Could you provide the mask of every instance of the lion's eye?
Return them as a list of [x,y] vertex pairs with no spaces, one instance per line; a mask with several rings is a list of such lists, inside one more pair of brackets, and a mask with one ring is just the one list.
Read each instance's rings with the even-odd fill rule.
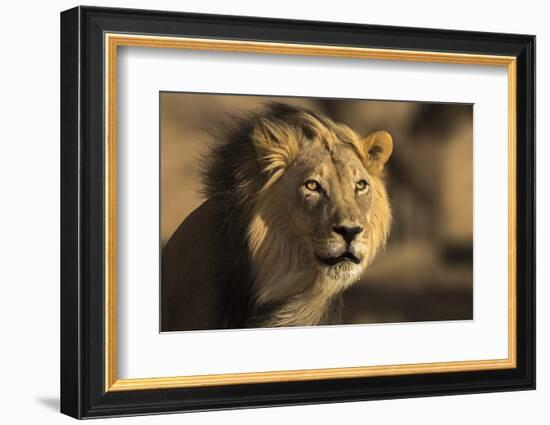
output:
[[320,184],[317,181],[313,180],[307,180],[304,184],[307,189],[311,191],[319,191],[321,188]]
[[356,190],[358,191],[362,191],[366,190],[368,186],[368,182],[366,180],[362,179],[363,180],[359,180],[356,184]]

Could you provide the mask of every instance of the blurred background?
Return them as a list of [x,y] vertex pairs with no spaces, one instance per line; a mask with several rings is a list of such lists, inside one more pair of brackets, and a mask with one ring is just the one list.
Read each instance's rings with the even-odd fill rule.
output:
[[394,151],[387,165],[387,185],[394,217],[391,233],[386,248],[367,270],[363,279],[345,293],[345,323],[378,323],[437,320],[465,320],[473,318],[473,149],[472,139],[473,105],[393,101],[379,101],[174,93],[163,92],[160,97],[161,151],[161,242],[163,246],[186,216],[202,203],[199,182],[199,158],[208,151],[206,129],[227,115],[258,109],[266,102],[275,101],[301,106],[323,113],[333,120],[344,123],[361,135],[366,135],[375,130],[386,129],[393,135]]

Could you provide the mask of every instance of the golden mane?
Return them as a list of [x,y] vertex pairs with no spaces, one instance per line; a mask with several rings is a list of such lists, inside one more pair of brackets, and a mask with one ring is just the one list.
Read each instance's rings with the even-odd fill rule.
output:
[[[375,142],[377,138],[387,143],[386,132],[374,133],[369,140],[361,139],[349,128],[307,111],[294,109],[291,119],[279,113],[270,113],[257,117],[251,133],[251,140],[256,156],[251,162],[256,164],[256,174],[251,177],[255,180],[238,185],[240,189],[253,190],[245,197],[251,200],[248,208],[249,216],[246,236],[249,249],[253,278],[252,288],[256,304],[260,306],[273,304],[280,306],[270,313],[270,317],[259,320],[263,326],[311,325],[326,321],[330,310],[329,300],[343,291],[352,281],[339,286],[326,281],[312,261],[311,249],[302,240],[289,233],[282,210],[287,188],[277,187],[277,182],[301,152],[301,141],[307,139],[312,143],[318,143],[326,149],[334,149],[337,144],[348,144],[356,153],[370,173],[374,207],[365,218],[365,225],[370,229],[368,237],[370,248],[365,267],[373,260],[376,254],[384,245],[390,229],[391,211],[383,179],[382,165],[389,155],[387,147]],[[250,166],[243,163],[243,168],[237,173],[241,176],[250,175]],[[272,105],[270,111],[282,108]],[[387,156],[380,161],[381,153]]]

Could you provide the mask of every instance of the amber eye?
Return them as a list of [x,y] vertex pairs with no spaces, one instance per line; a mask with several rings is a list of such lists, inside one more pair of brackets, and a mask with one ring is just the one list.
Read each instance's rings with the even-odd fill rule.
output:
[[356,184],[356,190],[359,191],[363,191],[367,189],[368,185],[367,181],[363,179],[361,180],[359,180]]
[[319,191],[321,188],[320,184],[317,181],[313,180],[307,180],[304,184],[307,189],[311,191]]

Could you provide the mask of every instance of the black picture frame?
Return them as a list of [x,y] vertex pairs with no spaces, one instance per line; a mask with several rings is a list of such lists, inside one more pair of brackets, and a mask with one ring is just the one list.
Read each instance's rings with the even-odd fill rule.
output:
[[[535,36],[525,35],[442,30],[244,17],[88,7],[77,7],[61,13],[61,412],[76,418],[82,418],[287,405],[535,389]],[[104,36],[108,32],[305,44],[513,56],[517,59],[517,313],[517,368],[510,369],[355,378],[131,391],[105,392],[104,289],[104,192],[105,184],[104,144]]]

